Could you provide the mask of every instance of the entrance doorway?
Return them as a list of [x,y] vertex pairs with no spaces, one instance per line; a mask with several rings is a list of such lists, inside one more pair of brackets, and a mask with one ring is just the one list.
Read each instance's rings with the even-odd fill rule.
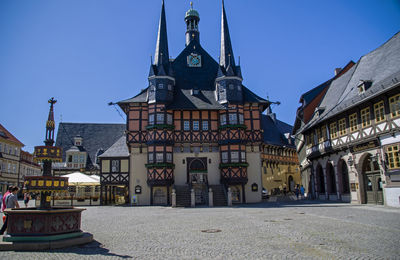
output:
[[206,156],[201,158],[187,158],[188,166],[188,183],[190,187],[194,189],[195,195],[195,201],[196,205],[207,204],[208,200],[208,190],[207,167],[207,160]]
[[294,192],[295,186],[294,180],[292,175],[291,174],[288,178],[289,190],[290,192]]
[[379,163],[370,156],[372,155],[368,155],[365,159],[363,165],[362,171],[363,175],[364,193],[365,203],[370,204],[384,204],[383,195],[382,180],[379,168]]
[[101,187],[101,197],[102,205],[118,205],[128,203],[129,190],[127,185],[105,185]]

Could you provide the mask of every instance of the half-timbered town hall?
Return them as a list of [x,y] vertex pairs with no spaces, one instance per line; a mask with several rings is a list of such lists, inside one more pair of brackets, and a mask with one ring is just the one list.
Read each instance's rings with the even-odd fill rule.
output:
[[[209,188],[213,190],[215,203],[225,204],[228,187],[241,203],[261,201],[262,180],[261,175],[260,145],[263,140],[261,124],[261,114],[270,103],[255,94],[242,84],[243,78],[240,67],[236,62],[231,41],[226,13],[222,3],[220,57],[217,62],[201,45],[199,28],[200,16],[193,6],[185,13],[186,31],[186,46],[174,60],[170,58],[167,37],[166,15],[163,1],[160,19],[154,61],[149,65],[148,86],[133,97],[117,103],[127,115],[127,134],[126,138],[130,153],[129,168],[130,173],[129,189],[139,205],[161,205],[170,204],[172,189],[176,190],[177,202],[184,205],[190,202],[190,189],[195,191],[196,204],[207,203]],[[106,171],[111,177],[113,168],[108,161]]]

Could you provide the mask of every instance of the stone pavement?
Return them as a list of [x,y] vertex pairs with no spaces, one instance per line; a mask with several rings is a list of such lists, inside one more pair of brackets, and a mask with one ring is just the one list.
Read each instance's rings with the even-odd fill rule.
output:
[[102,206],[89,207],[83,212],[82,229],[93,234],[96,241],[84,246],[58,250],[39,252],[0,252],[0,259],[115,259],[122,258],[145,259],[400,259],[400,209],[379,206],[354,205],[338,203],[324,203],[308,201],[292,201],[217,208],[124,207]]

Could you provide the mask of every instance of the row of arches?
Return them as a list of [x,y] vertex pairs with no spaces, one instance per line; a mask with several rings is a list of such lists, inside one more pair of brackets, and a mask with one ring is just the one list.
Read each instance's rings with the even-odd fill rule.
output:
[[345,160],[341,158],[336,165],[336,171],[332,162],[328,160],[324,169],[319,162],[315,169],[315,176],[314,181],[315,193],[318,197],[322,194],[327,199],[331,199],[331,196],[337,199],[343,199],[343,195],[349,195],[351,190],[354,191],[358,191],[359,199],[359,203],[383,204],[383,185],[379,163],[379,157],[373,156],[369,153],[365,153],[360,158],[359,164],[355,168],[358,173],[358,182],[360,186],[359,189],[354,183],[354,187],[350,187],[348,166]]
[[345,161],[342,159],[338,161],[337,170],[337,175],[331,162],[327,162],[325,169],[325,175],[321,164],[318,164],[316,168],[316,192],[320,194],[350,194],[350,185],[349,178],[348,167]]

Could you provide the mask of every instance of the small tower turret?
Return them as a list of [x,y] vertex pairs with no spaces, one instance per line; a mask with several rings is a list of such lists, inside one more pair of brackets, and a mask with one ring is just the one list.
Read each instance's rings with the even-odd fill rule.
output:
[[173,75],[172,67],[169,60],[168,42],[167,38],[166,21],[164,4],[164,0],[163,0],[161,14],[159,24],[157,41],[155,55],[154,64],[151,64],[149,76],[148,102],[151,103],[159,102],[162,103],[167,103],[173,101],[173,90],[175,82]]
[[242,84],[242,78],[240,66],[236,66],[234,58],[227,20],[224,5],[224,1],[222,0],[221,32],[221,44],[219,66],[216,82],[217,98],[220,103],[242,103],[243,99]]

